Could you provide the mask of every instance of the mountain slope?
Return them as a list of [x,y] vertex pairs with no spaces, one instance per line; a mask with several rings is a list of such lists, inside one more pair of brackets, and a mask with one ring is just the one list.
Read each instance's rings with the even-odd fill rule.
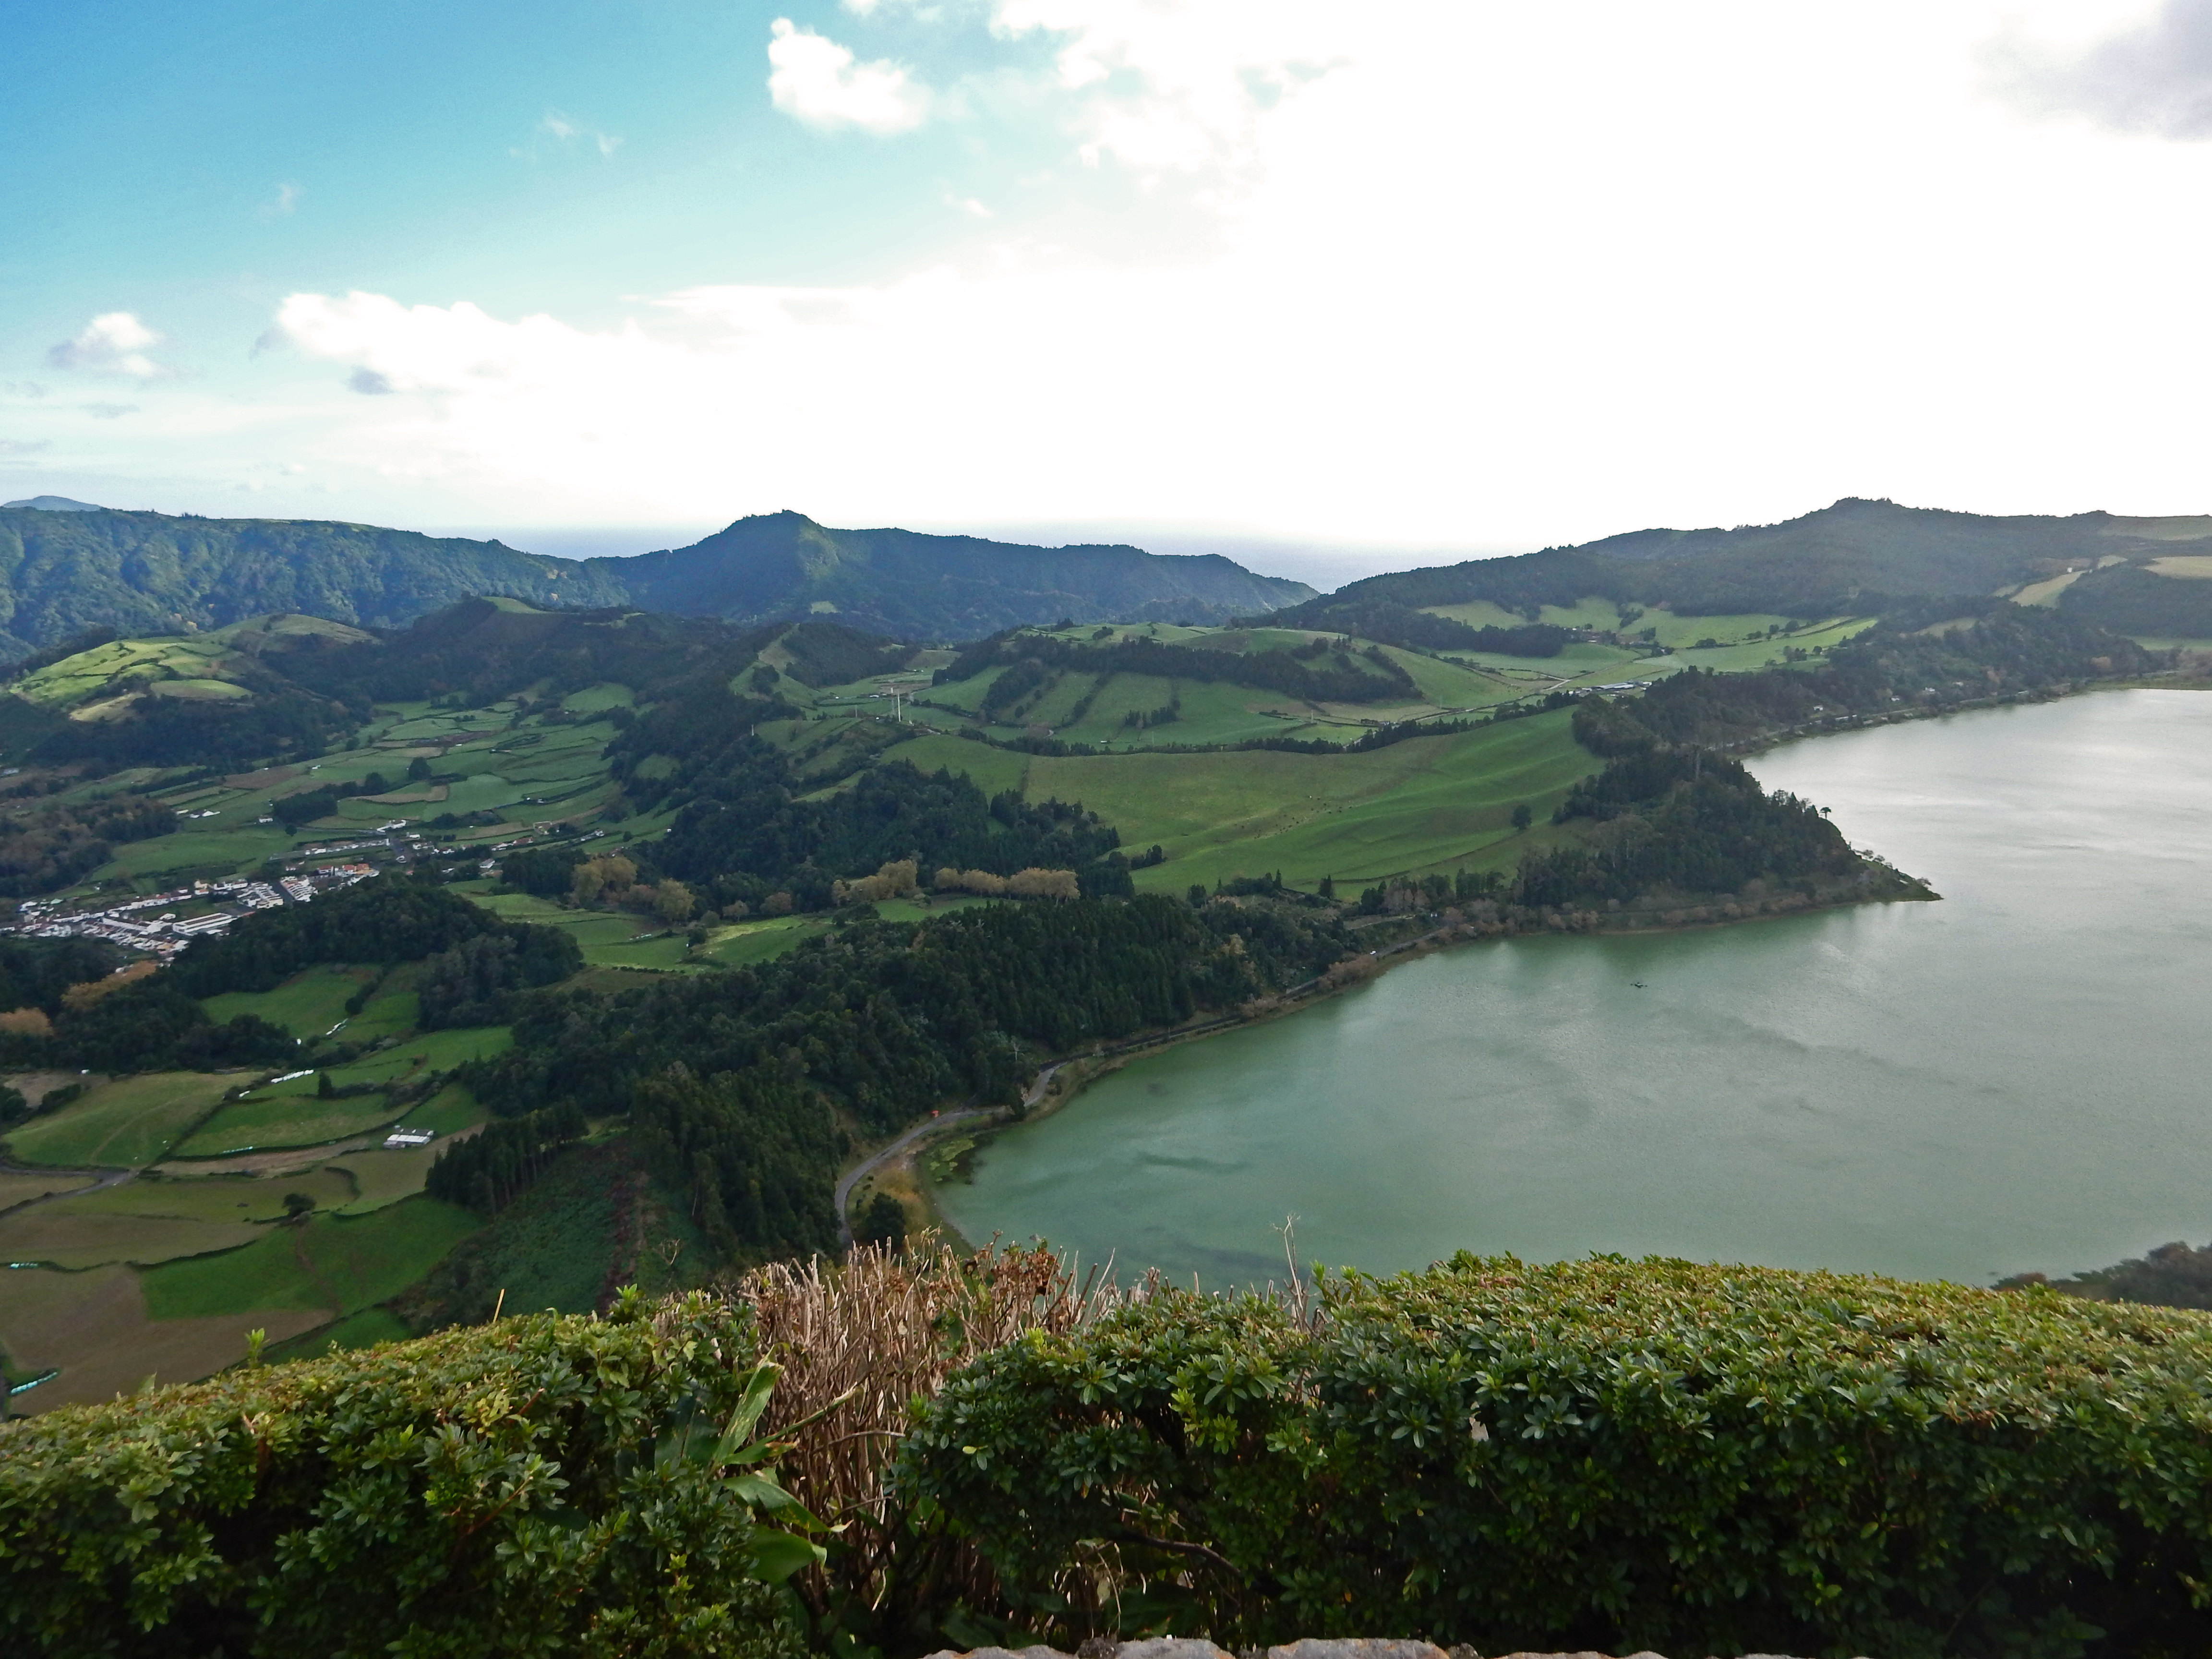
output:
[[500,544],[337,522],[207,519],[131,511],[55,511],[0,508],[0,652],[11,658],[99,626],[128,635],[160,635],[210,629],[263,614],[294,612],[374,627],[394,627],[475,594],[505,594],[540,604],[602,605],[623,602],[621,586],[574,562],[523,553]]
[[623,583],[630,602],[653,610],[750,622],[833,611],[854,625],[906,637],[972,640],[1012,627],[1073,620],[1221,622],[1238,614],[1267,611],[1313,597],[1306,584],[1255,574],[1221,556],[1160,556],[1128,546],[1081,545],[1052,549],[894,529],[829,530],[795,511],[748,517],[686,549],[587,562],[592,569]]
[[825,613],[909,639],[966,640],[1019,624],[1109,619],[1214,622],[1311,598],[1304,584],[1257,576],[1221,556],[1160,556],[1127,547],[1039,548],[894,530],[830,531],[793,512],[747,518],[693,546],[625,559],[565,560],[522,552],[502,544],[337,522],[174,517],[153,512],[0,507],[0,661],[103,626],[134,636],[209,629],[259,615],[294,611],[369,627],[394,628],[470,597],[495,594],[562,608],[628,605],[751,623]]
[[[1270,620],[1292,625],[1324,623],[1330,611],[1349,605],[1388,604],[1417,608],[1486,600],[1514,611],[1571,605],[1585,596],[1670,606],[1679,613],[1809,615],[1877,609],[1891,599],[1940,595],[1985,595],[2090,568],[2106,560],[2136,571],[2161,559],[2212,555],[2212,517],[2130,518],[2099,512],[2068,516],[1991,517],[1848,498],[1823,509],[1778,525],[1692,531],[1646,530],[1512,558],[1490,559],[1370,578]],[[2069,586],[2062,603],[2087,615],[2112,578],[2100,574]]]

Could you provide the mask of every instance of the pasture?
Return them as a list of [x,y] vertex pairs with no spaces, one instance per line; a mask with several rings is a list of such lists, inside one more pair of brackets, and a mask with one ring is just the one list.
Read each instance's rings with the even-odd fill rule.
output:
[[1032,793],[1082,801],[1120,828],[1125,847],[1164,846],[1169,861],[1135,874],[1140,888],[1167,892],[1231,875],[1279,870],[1292,885],[1310,890],[1325,875],[1343,883],[1518,857],[1509,816],[1514,805],[1525,802],[1541,818],[1576,779],[1596,769],[1597,763],[1572,741],[1565,710],[1459,734],[1410,739],[1382,750],[1340,757],[1258,751],[1206,755],[1147,755],[1034,758],[1029,776]]
[[261,993],[228,993],[204,999],[202,1004],[212,1019],[222,1024],[240,1014],[252,1014],[280,1026],[299,1039],[320,1035],[347,1018],[344,1005],[348,1000],[375,977],[374,969],[320,964],[305,969],[270,991]]
[[253,1242],[218,1255],[174,1261],[148,1269],[143,1276],[147,1310],[155,1320],[210,1317],[244,1312],[324,1310],[325,1316],[351,1313],[386,1299],[419,1279],[462,1239],[482,1228],[483,1220],[467,1209],[416,1196],[361,1216],[315,1215],[305,1224],[271,1227]]
[[159,1160],[216,1107],[225,1091],[242,1079],[243,1073],[155,1073],[100,1082],[69,1106],[34,1118],[9,1132],[4,1147],[17,1162],[60,1167],[140,1167]]
[[295,1193],[309,1197],[318,1207],[334,1208],[354,1200],[356,1188],[345,1176],[335,1170],[320,1170],[263,1180],[237,1175],[182,1180],[144,1175],[118,1186],[65,1198],[0,1217],[0,1257],[77,1269],[110,1263],[143,1265],[223,1250],[259,1237],[259,1228],[285,1213],[285,1197]]
[[22,1204],[58,1194],[71,1192],[84,1187],[90,1178],[70,1174],[27,1173],[12,1170],[0,1170],[0,1214]]
[[0,1332],[11,1366],[22,1374],[58,1368],[60,1376],[10,1400],[10,1408],[20,1413],[34,1413],[64,1405],[96,1402],[133,1392],[146,1382],[181,1382],[205,1376],[245,1358],[248,1329],[264,1328],[271,1344],[309,1331],[330,1317],[323,1310],[311,1308],[214,1314],[165,1320],[151,1318],[139,1273],[118,1265],[84,1272],[0,1271]]
[[392,1122],[401,1115],[381,1092],[344,1099],[319,1098],[312,1090],[305,1093],[257,1092],[250,1098],[225,1103],[170,1155],[178,1159],[228,1157],[249,1152],[331,1144]]

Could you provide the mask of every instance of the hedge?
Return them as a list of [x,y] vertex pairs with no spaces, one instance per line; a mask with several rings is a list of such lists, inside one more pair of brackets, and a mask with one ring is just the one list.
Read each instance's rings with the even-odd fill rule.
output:
[[1872,1278],[1604,1258],[1549,1267],[1462,1255],[1419,1275],[1328,1280],[1321,1317],[1304,1321],[1269,1299],[1162,1292],[1071,1338],[1031,1335],[954,1376],[904,1448],[896,1479],[914,1514],[938,1516],[983,1548],[1026,1625],[1070,1639],[1100,1627],[1166,1627],[1236,1647],[1325,1635],[1413,1635],[1480,1648],[1921,1656],[2204,1655],[2212,1645],[2212,1316]]
[[234,1371],[202,1384],[151,1391],[106,1406],[66,1407],[0,1426],[0,1647],[55,1654],[478,1656],[571,1651],[788,1659],[801,1650],[781,1593],[755,1576],[789,1536],[752,1522],[763,1484],[704,1452],[755,1383],[747,1316],[702,1297],[648,1309],[632,1295],[610,1318],[534,1316],[324,1359]]

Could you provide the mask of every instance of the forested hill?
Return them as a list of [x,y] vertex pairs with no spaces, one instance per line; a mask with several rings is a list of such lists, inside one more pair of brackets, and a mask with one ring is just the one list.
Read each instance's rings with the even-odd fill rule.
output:
[[[1993,517],[1849,498],[1785,523],[1729,529],[1646,529],[1576,546],[1370,577],[1269,619],[1285,625],[1329,626],[1346,609],[1421,608],[1486,601],[1531,617],[1544,605],[1570,606],[1590,596],[1646,605],[1664,603],[1679,614],[1807,616],[1881,611],[1893,601],[1940,596],[1985,596],[2051,584],[2050,598],[2083,621],[2141,632],[2140,618],[2124,620],[2116,605],[2162,611],[2158,633],[2192,636],[2196,628],[2174,624],[2173,606],[2212,616],[2212,584],[2190,580],[2212,556],[2212,517],[2128,518],[2099,511],[2075,515]],[[2139,591],[2148,581],[2162,603],[2152,608]]]
[[629,602],[661,611],[748,621],[781,619],[830,610],[852,626],[908,639],[969,641],[1012,627],[1073,621],[1220,623],[1239,614],[1266,612],[1314,597],[1304,583],[1255,574],[1220,555],[1163,556],[1124,545],[1080,545],[1052,549],[893,529],[853,531],[824,528],[797,512],[744,518],[693,546],[626,559],[588,561],[590,569],[623,582]]
[[73,506],[55,511],[27,505],[0,509],[0,661],[103,627],[124,635],[184,634],[280,611],[390,629],[476,595],[507,596],[549,607],[638,607],[746,623],[834,614],[860,627],[914,641],[966,641],[1016,625],[1109,619],[1214,622],[1311,598],[1304,584],[1259,576],[1220,556],[1157,556],[1128,546],[1048,549],[892,530],[829,530],[793,512],[745,519],[692,546],[626,559],[563,560],[523,552],[499,544],[330,521],[210,519]]

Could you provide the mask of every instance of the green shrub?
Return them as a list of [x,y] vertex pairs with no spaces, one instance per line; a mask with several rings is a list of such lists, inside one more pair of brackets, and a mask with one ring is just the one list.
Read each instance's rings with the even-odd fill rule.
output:
[[915,1515],[939,1515],[983,1547],[1019,1620],[1060,1635],[1150,1623],[1235,1645],[1309,1635],[1415,1634],[1494,1652],[1517,1648],[1915,1656],[2203,1655],[2212,1611],[2212,1317],[1877,1279],[1606,1258],[1543,1268],[1462,1255],[1420,1275],[1330,1281],[1322,1318],[1303,1323],[1276,1302],[1162,1292],[1074,1337],[1027,1336],[952,1378],[902,1452],[897,1481]]
[[751,1502],[779,1507],[779,1494],[752,1474],[728,1475],[714,1436],[761,1392],[748,1316],[700,1297],[651,1309],[631,1295],[609,1319],[533,1317],[312,1361],[244,1370],[99,1407],[67,1407],[0,1428],[0,1645],[50,1653],[476,1656],[562,1651],[782,1659],[800,1650],[781,1593],[764,1582],[811,1558],[788,1534],[753,1526]]

